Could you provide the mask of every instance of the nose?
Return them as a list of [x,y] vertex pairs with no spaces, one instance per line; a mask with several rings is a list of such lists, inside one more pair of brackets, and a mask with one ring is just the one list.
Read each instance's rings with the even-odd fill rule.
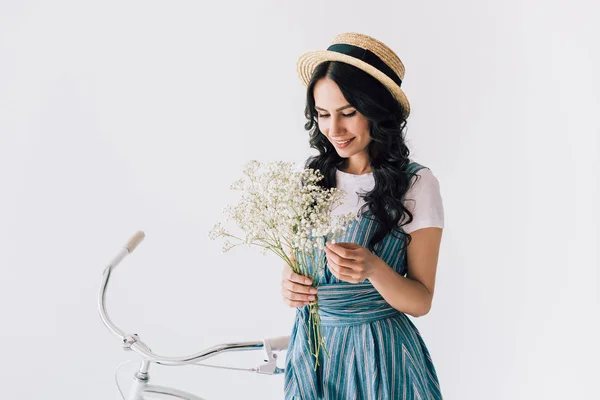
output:
[[341,117],[336,116],[332,116],[331,118],[330,116],[329,136],[332,138],[343,136],[344,132],[344,128],[343,123],[341,119]]

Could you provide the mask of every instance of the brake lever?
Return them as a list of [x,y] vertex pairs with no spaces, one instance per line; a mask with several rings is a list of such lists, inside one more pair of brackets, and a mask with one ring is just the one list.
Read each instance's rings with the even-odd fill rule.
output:
[[266,355],[265,364],[259,365],[257,368],[257,372],[261,374],[273,375],[278,374],[285,372],[285,369],[282,369],[277,366],[277,355],[273,351],[269,340],[263,340],[263,347]]

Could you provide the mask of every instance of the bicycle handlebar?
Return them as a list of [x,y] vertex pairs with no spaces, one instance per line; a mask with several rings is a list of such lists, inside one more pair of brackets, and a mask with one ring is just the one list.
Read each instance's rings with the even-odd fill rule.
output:
[[129,253],[133,252],[134,250],[140,242],[144,239],[145,235],[142,231],[138,231],[128,242],[125,247],[127,248]]
[[262,373],[281,373],[284,371],[276,367],[274,351],[280,351],[288,348],[289,336],[270,338],[259,341],[220,344],[191,355],[179,357],[169,357],[157,355],[144,343],[140,340],[137,334],[127,335],[110,320],[106,310],[106,292],[111,273],[118,264],[138,246],[146,235],[141,231],[137,231],[104,270],[99,295],[98,305],[101,318],[104,323],[113,334],[121,339],[123,347],[134,351],[148,360],[164,365],[174,365],[195,364],[199,361],[210,358],[220,353],[235,351],[247,351],[263,349],[267,352],[268,364],[249,370]]

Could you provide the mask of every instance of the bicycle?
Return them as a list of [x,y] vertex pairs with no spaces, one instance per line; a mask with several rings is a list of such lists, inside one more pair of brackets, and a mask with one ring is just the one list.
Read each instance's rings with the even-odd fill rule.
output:
[[[126,334],[109,319],[106,309],[106,296],[107,286],[112,272],[121,261],[134,250],[145,237],[144,232],[138,231],[118,253],[104,270],[99,293],[98,305],[101,318],[106,327],[116,336],[120,338],[123,349],[135,352],[142,357],[139,370],[135,373],[127,400],[144,400],[145,396],[151,395],[153,399],[157,396],[164,398],[186,400],[205,400],[200,397],[177,389],[164,386],[149,385],[149,368],[152,363],[168,366],[195,365],[215,368],[244,371],[270,375],[274,375],[284,373],[286,369],[277,367],[277,352],[287,350],[289,343],[289,336],[284,336],[272,338],[268,338],[258,341],[219,344],[195,354],[181,357],[168,357],[157,355],[141,340],[137,334]],[[213,357],[224,352],[241,351],[257,351],[263,349],[266,356],[265,363],[253,368],[243,368],[204,364],[199,362]],[[125,399],[117,380],[117,386],[123,399]]]

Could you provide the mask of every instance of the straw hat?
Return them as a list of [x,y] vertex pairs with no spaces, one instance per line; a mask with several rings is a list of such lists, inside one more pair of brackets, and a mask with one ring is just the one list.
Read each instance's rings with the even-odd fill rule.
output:
[[410,106],[407,98],[401,87],[405,71],[404,65],[394,51],[383,43],[367,35],[358,33],[342,33],[335,36],[327,50],[312,51],[302,54],[297,61],[297,72],[305,87],[308,85],[315,67],[319,64],[326,61],[338,61],[350,64],[366,72],[378,80],[386,87],[405,109],[405,117],[410,114]]

